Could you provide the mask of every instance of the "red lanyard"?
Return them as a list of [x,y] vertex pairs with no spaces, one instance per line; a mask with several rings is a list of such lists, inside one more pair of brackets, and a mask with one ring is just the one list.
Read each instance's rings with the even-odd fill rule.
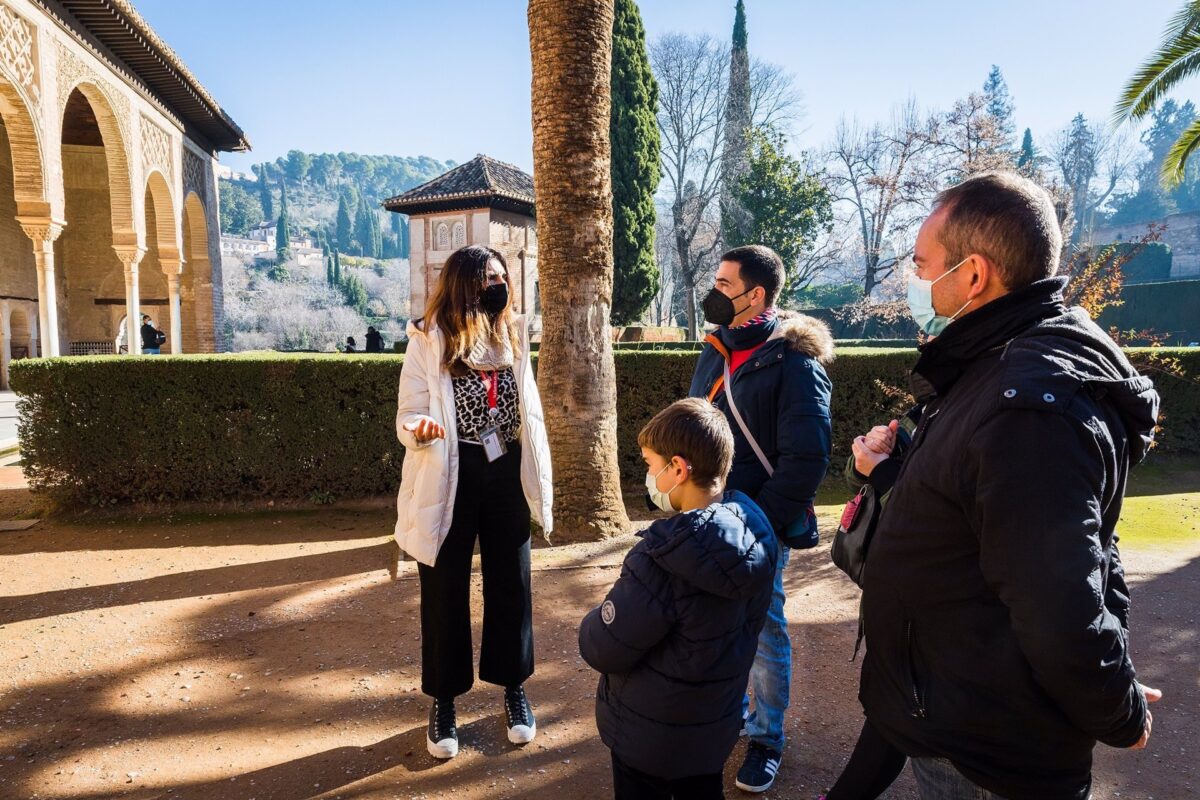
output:
[[482,371],[479,372],[481,379],[486,387],[488,394],[488,398],[489,412],[493,412],[497,409],[498,401],[498,372],[493,370],[491,374],[491,379],[489,380],[486,373]]

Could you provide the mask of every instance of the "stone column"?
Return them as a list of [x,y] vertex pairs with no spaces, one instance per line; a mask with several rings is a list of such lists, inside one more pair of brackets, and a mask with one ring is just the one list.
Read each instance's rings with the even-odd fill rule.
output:
[[141,353],[141,336],[140,332],[141,322],[139,276],[138,267],[147,250],[143,247],[135,245],[114,246],[114,250],[124,266],[126,293],[126,320],[127,350],[129,355],[137,355]]
[[57,284],[55,274],[54,243],[61,234],[66,223],[48,218],[17,217],[17,221],[33,244],[38,283],[39,331],[41,338],[41,355],[45,357],[60,356],[57,311]]
[[183,353],[182,342],[182,331],[180,285],[180,276],[178,268],[167,273],[169,297],[170,331],[169,336],[170,350],[171,354],[179,354]]
[[7,301],[0,304],[0,389],[9,390],[8,369],[11,359],[11,344],[10,311]]

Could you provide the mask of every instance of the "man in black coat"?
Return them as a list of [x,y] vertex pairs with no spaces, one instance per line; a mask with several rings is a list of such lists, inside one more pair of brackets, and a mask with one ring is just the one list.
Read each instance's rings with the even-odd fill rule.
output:
[[[833,359],[834,342],[827,326],[814,318],[777,311],[775,304],[786,279],[781,258],[768,247],[753,245],[733,249],[722,256],[713,289],[703,303],[707,322],[718,326],[699,358],[689,395],[707,398],[726,414],[735,439],[735,455],[727,486],[751,497],[760,507],[786,546],[811,546],[817,543],[814,497],[829,465],[831,433],[830,400],[832,386],[823,366]],[[783,577],[789,550],[783,549],[778,563],[772,602],[750,678],[755,707],[745,726],[750,742],[735,784],[744,791],[761,792],[771,788],[780,765],[784,743],[784,715],[789,703],[792,652],[785,613]],[[738,414],[733,413],[726,388],[732,393]],[[737,418],[739,414],[755,444],[751,443]],[[727,367],[731,386],[724,386]]]
[[863,617],[867,648],[859,694],[869,722],[911,759],[923,799],[1016,798],[1023,800],[1085,800],[1091,792],[1092,751],[1097,741],[1120,748],[1145,746],[1152,722],[1147,704],[1161,694],[1136,682],[1129,641],[1129,602],[1115,536],[1129,469],[1147,454],[1156,422],[1159,399],[1150,380],[1138,374],[1115,344],[1082,310],[1064,305],[1065,278],[1056,277],[1062,241],[1053,205],[1044,190],[1014,174],[985,174],[965,181],[940,195],[916,242],[908,299],[915,319],[934,339],[922,347],[911,386],[924,411],[872,541],[864,582]]
[[373,326],[369,326],[366,336],[365,348],[364,352],[369,353],[383,353],[383,340],[381,335]]

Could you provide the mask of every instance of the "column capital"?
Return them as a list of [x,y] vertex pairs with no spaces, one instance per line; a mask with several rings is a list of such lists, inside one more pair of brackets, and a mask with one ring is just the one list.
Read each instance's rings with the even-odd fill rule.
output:
[[148,250],[141,245],[112,245],[117,256],[127,270],[136,268]]
[[59,238],[66,224],[64,220],[56,220],[49,217],[17,216],[16,220],[26,235],[37,245],[49,245]]

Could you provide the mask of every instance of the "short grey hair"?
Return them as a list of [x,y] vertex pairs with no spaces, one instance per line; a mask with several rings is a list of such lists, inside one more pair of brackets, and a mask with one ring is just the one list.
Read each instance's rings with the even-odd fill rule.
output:
[[955,265],[974,253],[985,256],[996,266],[1002,283],[1011,292],[1058,273],[1062,243],[1062,233],[1054,205],[1048,192],[1027,178],[1011,172],[988,172],[973,176],[939,194],[934,203],[934,212],[945,210],[946,217],[938,238],[947,251],[947,266]]

